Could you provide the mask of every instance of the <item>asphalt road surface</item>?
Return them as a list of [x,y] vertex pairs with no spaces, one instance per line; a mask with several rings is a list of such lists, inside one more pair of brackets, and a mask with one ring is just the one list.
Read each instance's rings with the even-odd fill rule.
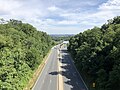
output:
[[[58,78],[58,75],[61,74],[63,79],[62,78],[63,82],[62,80],[63,84],[63,90],[88,90],[85,84],[80,75],[76,69],[72,60],[70,56],[67,52],[67,51],[66,47],[63,47],[60,51],[61,58],[58,58],[58,49],[59,51],[58,47],[60,46],[57,46],[53,48],[49,57],[48,58],[47,62],[41,73],[32,90],[58,90],[60,86]],[[59,67],[61,67],[61,71],[58,71],[58,59],[62,64],[63,65]]]
[[62,60],[61,58],[62,66],[63,70],[62,68],[63,83],[65,84],[63,84],[64,86],[64,90],[88,90],[88,89],[85,84],[77,70],[74,65],[74,63],[72,59],[68,53],[66,48],[64,48],[61,50],[62,56]]
[[51,52],[50,56],[49,56],[46,64],[41,73],[32,90],[57,90],[57,85],[58,87],[57,82],[58,84],[57,79],[57,72],[55,73],[51,73],[57,71],[58,70],[57,63],[57,49],[55,48],[54,47],[51,51]]

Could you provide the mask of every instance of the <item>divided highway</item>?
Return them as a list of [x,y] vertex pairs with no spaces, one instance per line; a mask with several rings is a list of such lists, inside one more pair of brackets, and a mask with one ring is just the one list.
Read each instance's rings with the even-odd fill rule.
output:
[[60,52],[59,49],[60,45],[59,47],[58,45],[53,48],[52,47],[51,54],[49,56],[45,66],[42,71],[32,90],[88,90],[84,82],[76,69],[70,56],[67,52],[67,51],[66,47],[61,48]]

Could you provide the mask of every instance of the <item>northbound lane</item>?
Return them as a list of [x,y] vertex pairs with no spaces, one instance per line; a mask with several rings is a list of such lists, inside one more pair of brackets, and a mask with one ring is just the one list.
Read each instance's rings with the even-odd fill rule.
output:
[[61,58],[62,68],[62,73],[64,86],[64,90],[88,90],[88,89],[80,74],[78,72],[75,66],[71,57],[67,51],[67,48],[65,47],[61,49],[62,59]]

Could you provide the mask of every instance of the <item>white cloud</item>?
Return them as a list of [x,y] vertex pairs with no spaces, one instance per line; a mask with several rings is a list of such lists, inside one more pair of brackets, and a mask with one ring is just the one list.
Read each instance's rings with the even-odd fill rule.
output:
[[54,11],[59,10],[59,8],[55,6],[50,6],[52,7],[48,7],[49,12],[50,11]]
[[[13,14],[11,13],[15,10],[13,9],[17,9],[21,6],[23,5],[17,1],[7,0],[1,0],[0,3],[0,12],[4,12],[2,13],[6,12],[5,15],[8,14]],[[12,1],[12,2],[11,3],[11,1]]]
[[75,25],[79,23],[76,21],[64,20],[63,21],[59,21],[58,24],[63,25]]
[[[68,19],[71,19],[73,17],[75,17],[79,14],[75,13],[67,12],[66,13],[62,13],[59,15]],[[76,18],[74,18],[74,19],[75,19]]]
[[0,3],[0,12],[8,12],[6,13],[5,14],[5,19],[6,17],[11,18],[19,18],[17,19],[23,18],[21,19],[25,18],[23,19],[29,18],[33,18],[39,16],[40,17],[44,17],[42,16],[46,15],[46,10],[43,9],[45,9],[42,4],[40,6],[39,3],[41,3],[41,2],[40,0],[38,4],[38,1],[39,0],[1,0]]
[[108,9],[106,10],[110,9],[108,10],[114,10],[119,9],[120,11],[120,0],[108,0],[107,2],[102,4],[103,5],[100,5],[99,9],[105,10]]
[[[15,19],[22,20],[33,25],[39,29],[43,29],[41,30],[46,31],[49,33],[54,33],[60,32],[61,34],[63,30],[63,33],[76,33],[92,27],[95,26],[99,26],[106,22],[109,19],[114,17],[118,15],[120,15],[120,1],[118,0],[107,0],[109,1],[104,0],[0,0],[0,17],[2,17],[5,19],[11,19],[11,18]],[[101,2],[104,1],[104,3],[100,4],[99,5],[99,1]]]

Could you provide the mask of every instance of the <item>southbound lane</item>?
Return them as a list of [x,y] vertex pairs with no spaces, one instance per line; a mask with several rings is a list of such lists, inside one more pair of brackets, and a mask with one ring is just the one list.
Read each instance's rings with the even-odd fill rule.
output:
[[[57,66],[57,47],[54,47],[51,51],[51,52],[50,56],[49,56],[45,66],[44,67],[39,77],[34,86],[32,90],[57,90],[58,86],[57,88],[58,85],[57,84],[57,72],[54,71],[57,71],[58,67]],[[56,75],[53,75],[54,74]]]

